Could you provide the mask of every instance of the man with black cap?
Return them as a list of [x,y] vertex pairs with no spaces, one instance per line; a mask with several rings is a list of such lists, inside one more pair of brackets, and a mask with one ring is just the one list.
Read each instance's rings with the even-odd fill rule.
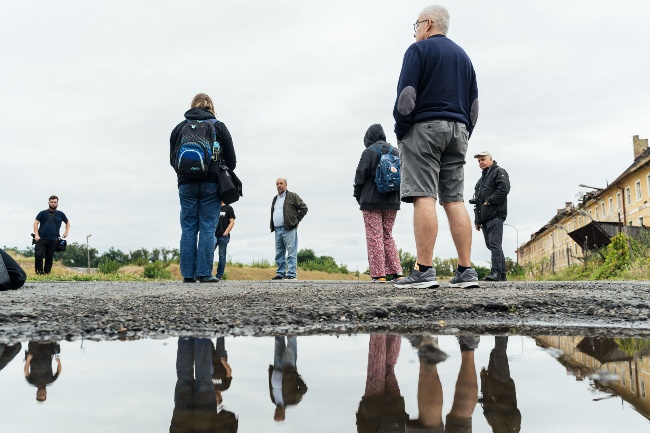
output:
[[510,190],[509,176],[505,169],[498,166],[497,162],[493,160],[491,153],[486,150],[473,156],[478,160],[479,166],[483,172],[475,187],[474,198],[469,202],[475,205],[474,211],[475,215],[475,227],[478,232],[482,230],[487,248],[491,251],[491,272],[484,280],[489,281],[506,281],[505,259],[502,248],[503,227],[507,214],[507,195]]

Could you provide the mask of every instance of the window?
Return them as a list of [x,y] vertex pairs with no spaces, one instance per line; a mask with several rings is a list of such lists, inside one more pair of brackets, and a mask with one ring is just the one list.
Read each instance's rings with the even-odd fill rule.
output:
[[643,217],[639,217],[639,226],[643,226],[644,224],[644,219]]
[[614,210],[613,205],[613,199],[611,196],[609,199],[609,213],[610,215],[613,214]]
[[592,212],[593,211],[589,210],[589,215],[590,219],[594,220],[593,219]]
[[631,204],[631,191],[630,187],[626,187],[625,190],[625,194],[626,204],[629,205]]
[[601,203],[602,217],[605,218],[606,213],[605,202],[603,202]]
[[646,391],[645,382],[644,378],[640,378],[639,388],[641,398],[646,399]]
[[622,203],[621,194],[619,191],[617,194],[617,210],[619,210],[619,212],[622,208]]
[[650,174],[648,175],[647,176],[647,190],[649,197],[650,195]]
[[635,382],[633,372],[633,370],[630,370],[630,376],[629,374],[630,384],[630,389],[634,394],[635,390]]
[[641,181],[639,180],[637,180],[635,184],[636,200],[639,201],[640,201],[642,197],[641,188]]

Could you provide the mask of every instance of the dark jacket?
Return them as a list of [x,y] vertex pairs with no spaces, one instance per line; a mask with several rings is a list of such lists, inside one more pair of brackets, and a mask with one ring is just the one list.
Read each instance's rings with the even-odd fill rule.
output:
[[[295,368],[289,367],[282,368],[282,397],[285,406],[295,405],[299,403],[308,390],[307,386],[302,378]],[[271,381],[274,368],[273,365],[269,365],[268,373],[269,381],[269,389],[271,400],[274,404],[277,404],[273,395],[273,390]]]
[[[283,208],[284,220],[284,226],[285,230],[290,230],[297,227],[308,211],[308,207],[296,193],[286,191],[286,195]],[[275,232],[275,227],[273,221],[273,211],[275,203],[277,199],[277,194],[273,199],[271,209],[271,213],[270,226],[271,232]]]
[[[236,156],[231,136],[226,126],[223,122],[218,121],[215,125],[218,140],[221,149],[220,160],[226,164],[233,171],[236,166]],[[174,168],[174,162],[172,159],[175,147],[179,144],[181,130],[187,124],[187,120],[200,120],[215,119],[215,115],[206,110],[198,108],[192,108],[185,113],[185,120],[179,123],[173,130],[170,137],[170,165]],[[213,183],[218,183],[218,176],[216,164],[212,164],[211,169],[206,178],[200,178],[188,177],[177,174],[178,181],[178,185],[192,183],[208,182]]]
[[[510,190],[509,176],[505,169],[498,166],[494,160],[492,166],[483,170],[482,176],[478,181],[475,187],[474,198],[476,201],[474,212],[475,212],[475,224],[483,224],[494,218],[498,218],[505,220],[507,216],[507,195]],[[483,204],[487,201],[489,205]]]
[[364,138],[364,144],[366,148],[362,153],[355,175],[354,188],[353,194],[360,206],[360,210],[385,210],[389,209],[400,210],[400,202],[399,191],[393,191],[380,194],[375,183],[376,170],[380,160],[380,156],[372,147],[377,147],[384,153],[390,152],[394,155],[399,156],[397,149],[387,143],[385,134],[380,124],[371,125],[367,131]]

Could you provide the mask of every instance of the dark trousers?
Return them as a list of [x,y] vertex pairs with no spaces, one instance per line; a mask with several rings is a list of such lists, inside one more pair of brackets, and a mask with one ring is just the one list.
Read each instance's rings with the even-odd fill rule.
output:
[[3,281],[0,277],[0,290],[7,290],[9,289],[14,290],[22,287],[26,279],[26,275],[24,271],[16,261],[8,254],[4,250],[0,249],[0,256],[7,272],[6,276],[8,277],[9,281]]
[[216,239],[215,250],[219,247],[218,258],[218,264],[217,268],[216,277],[221,278],[224,273],[226,263],[227,247],[230,239],[230,235],[225,236],[217,236]]
[[[45,240],[41,239],[36,243],[35,250],[35,270],[37,274],[49,274],[51,271],[57,240]],[[45,263],[43,268],[43,258]]]
[[506,273],[505,266],[505,257],[502,248],[503,228],[504,220],[498,218],[494,218],[481,225],[486,245],[491,252],[491,271],[496,272],[502,275]]

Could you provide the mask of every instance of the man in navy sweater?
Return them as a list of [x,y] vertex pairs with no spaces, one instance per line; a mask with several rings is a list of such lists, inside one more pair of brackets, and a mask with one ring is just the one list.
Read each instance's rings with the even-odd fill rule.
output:
[[478,93],[476,77],[471,61],[463,49],[446,37],[449,25],[449,14],[445,8],[437,5],[424,8],[414,25],[415,41],[405,53],[397,90],[397,97],[394,108],[395,130],[398,141],[402,167],[400,196],[402,201],[414,203],[414,228],[418,262],[409,276],[395,283],[396,287],[419,288],[438,287],[435,270],[432,266],[433,252],[438,230],[435,202],[440,201],[446,213],[458,256],[458,268],[450,282],[451,287],[478,287],[478,276],[470,262],[472,227],[468,213],[463,203],[464,169],[468,141],[478,118]]

